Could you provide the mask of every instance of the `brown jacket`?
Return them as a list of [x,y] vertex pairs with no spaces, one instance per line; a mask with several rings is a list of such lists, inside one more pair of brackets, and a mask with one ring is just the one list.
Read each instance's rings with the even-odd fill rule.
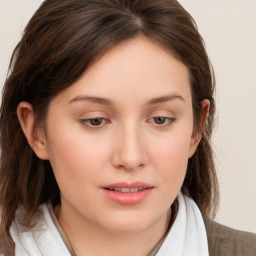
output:
[[[207,218],[206,217],[205,223],[208,239],[209,250],[210,256],[256,256],[256,234],[235,230],[225,226],[219,224]],[[14,250],[14,246],[8,249],[4,240],[1,236],[0,239],[0,256],[15,256]]]
[[205,223],[208,239],[209,252],[210,256],[256,256],[256,234],[236,230],[217,223],[207,218],[205,219]]

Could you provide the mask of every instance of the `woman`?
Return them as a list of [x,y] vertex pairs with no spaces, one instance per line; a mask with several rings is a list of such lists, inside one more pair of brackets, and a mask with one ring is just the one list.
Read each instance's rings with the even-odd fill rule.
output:
[[13,54],[10,74],[4,87],[1,111],[1,149],[0,188],[2,212],[1,227],[1,248],[4,255],[201,255],[256,255],[256,237],[252,234],[235,231],[211,221],[209,217],[214,216],[218,201],[218,187],[210,141],[214,121],[215,103],[213,98],[214,88],[214,78],[203,43],[192,18],[175,0],[93,0],[46,0],[32,18]]

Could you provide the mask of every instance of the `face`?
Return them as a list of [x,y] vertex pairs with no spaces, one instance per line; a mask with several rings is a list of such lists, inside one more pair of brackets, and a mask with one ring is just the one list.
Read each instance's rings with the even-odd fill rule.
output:
[[186,172],[188,158],[192,156],[197,146],[197,135],[193,128],[193,113],[188,70],[183,64],[162,48],[149,40],[141,37],[119,44],[113,48],[91,66],[77,82],[54,98],[50,104],[46,122],[45,135],[45,159],[49,159],[61,191],[61,208],[63,212],[72,212],[74,219],[78,218],[89,224],[106,230],[128,232],[137,232],[149,228],[160,220],[165,218],[182,185]]

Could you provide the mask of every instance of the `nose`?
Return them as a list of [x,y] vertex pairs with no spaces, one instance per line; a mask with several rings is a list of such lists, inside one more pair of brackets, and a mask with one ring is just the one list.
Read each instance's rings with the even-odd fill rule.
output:
[[113,145],[114,151],[112,157],[112,163],[116,168],[126,170],[137,170],[142,168],[145,166],[147,157],[146,158],[145,144],[143,139],[142,132],[137,128],[130,125],[129,127],[125,127],[118,132],[117,136],[115,136],[115,141],[113,141]]

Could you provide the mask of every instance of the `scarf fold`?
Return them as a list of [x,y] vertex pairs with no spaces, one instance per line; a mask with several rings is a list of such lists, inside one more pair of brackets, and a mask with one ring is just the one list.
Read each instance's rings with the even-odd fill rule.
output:
[[157,256],[173,256],[171,255],[180,256],[209,256],[208,247],[207,235],[203,218],[199,209],[195,202],[179,193],[178,197],[179,207],[178,213],[174,222],[164,242],[156,255]]
[[11,235],[15,243],[15,256],[71,256],[60,235],[53,222],[47,207],[47,204],[44,204],[39,207],[39,212],[38,221],[35,226],[28,230],[24,230],[23,226],[20,223],[17,219],[12,223],[10,230]]
[[[179,193],[178,198],[179,206],[179,210],[174,223],[165,240],[156,255],[157,256],[209,256],[208,247],[207,236],[203,219],[199,209],[193,200],[186,197]],[[35,226],[27,231],[25,231],[17,219],[12,223],[10,230],[11,235],[15,243],[15,255],[18,256],[72,256],[71,255],[67,248],[54,224],[49,212],[46,204],[40,206],[39,210],[41,215],[39,220]]]

